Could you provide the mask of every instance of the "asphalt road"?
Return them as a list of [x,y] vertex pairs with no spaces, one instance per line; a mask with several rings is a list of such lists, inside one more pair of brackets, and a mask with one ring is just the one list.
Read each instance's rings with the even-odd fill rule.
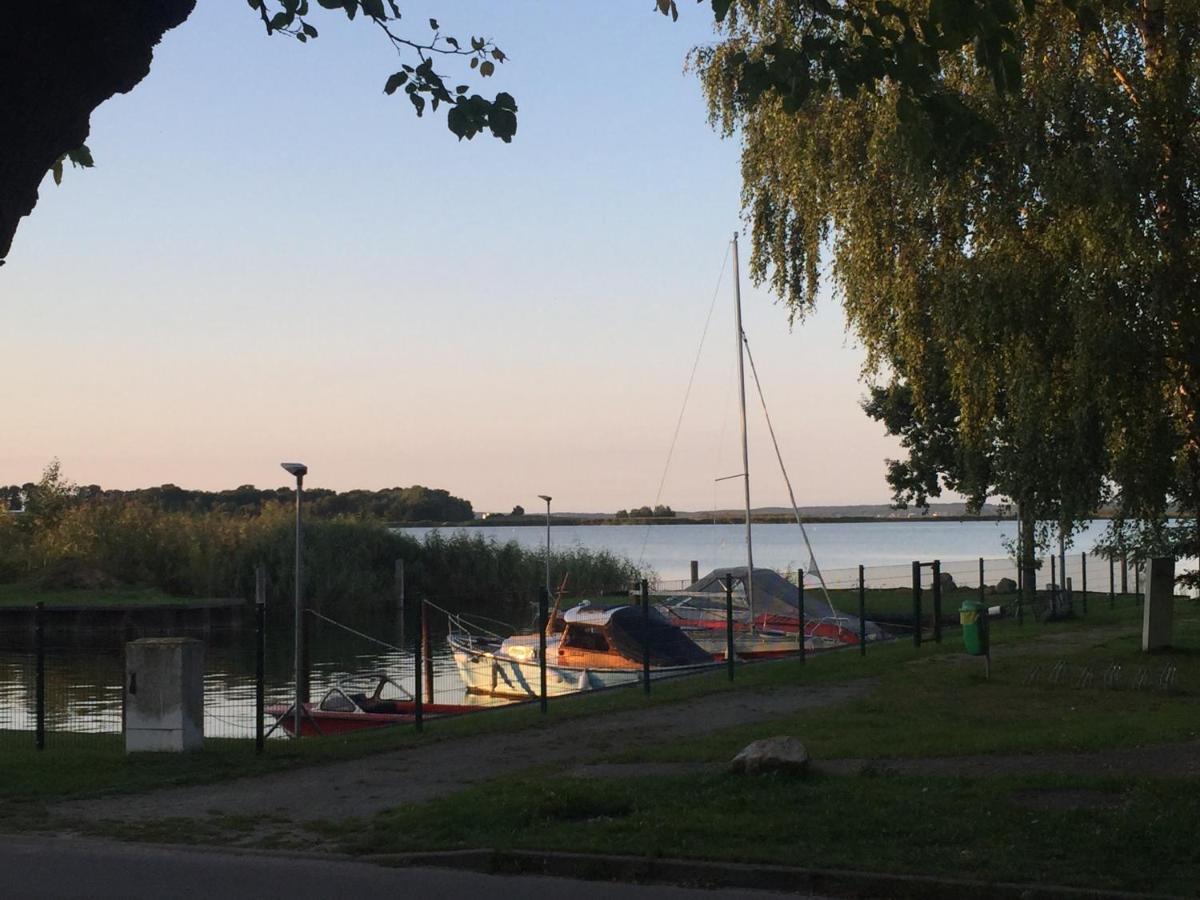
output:
[[602,898],[662,898],[666,900],[727,900],[738,897],[779,897],[784,895],[750,891],[697,889],[590,882],[535,876],[498,876],[444,869],[389,868],[351,861],[274,854],[244,853],[129,844],[74,838],[0,837],[0,893],[5,899],[44,898],[51,900],[127,900],[131,898],[215,898],[219,900],[339,898],[366,900],[377,898],[483,898],[497,900],[508,898],[591,900]]

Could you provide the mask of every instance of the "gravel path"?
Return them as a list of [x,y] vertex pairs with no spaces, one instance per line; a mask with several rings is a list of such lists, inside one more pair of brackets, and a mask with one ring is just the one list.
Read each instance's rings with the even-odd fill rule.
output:
[[432,799],[489,779],[548,764],[580,766],[617,751],[710,733],[739,724],[771,719],[797,711],[840,704],[865,695],[874,682],[861,680],[849,683],[779,688],[768,691],[722,693],[681,703],[555,723],[552,709],[546,727],[511,733],[449,740],[346,762],[301,768],[268,776],[58,804],[51,812],[68,819],[140,821],[176,817],[198,818],[212,814],[275,815],[299,822],[369,816],[395,806]]

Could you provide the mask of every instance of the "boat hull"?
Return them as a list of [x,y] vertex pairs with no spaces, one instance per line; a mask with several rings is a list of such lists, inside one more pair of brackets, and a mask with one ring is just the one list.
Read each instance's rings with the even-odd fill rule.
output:
[[[329,736],[382,727],[415,723],[415,704],[411,702],[396,705],[403,710],[395,713],[340,712],[314,709],[312,704],[306,704],[301,719],[301,736]],[[422,718],[431,718],[477,711],[481,707],[458,704],[422,704]],[[276,718],[280,726],[289,734],[295,734],[295,724],[291,705],[279,705],[266,708],[265,712]]]
[[[468,691],[472,693],[512,699],[530,699],[540,697],[540,666],[536,660],[519,660],[457,641],[452,636],[450,643],[456,665]],[[558,665],[548,662],[546,666],[547,697],[554,697],[638,683],[642,680],[642,670],[638,668],[581,667]],[[712,664],[698,665],[650,669],[651,680],[712,669]]]

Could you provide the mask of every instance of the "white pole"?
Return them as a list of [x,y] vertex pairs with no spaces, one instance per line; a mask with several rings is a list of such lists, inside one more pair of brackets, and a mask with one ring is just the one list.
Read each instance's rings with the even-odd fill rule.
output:
[[752,631],[754,619],[753,584],[753,563],[750,490],[746,407],[745,392],[743,331],[742,320],[738,250],[738,236],[736,231],[733,236],[733,277],[735,289],[735,319],[737,350],[737,366],[739,389],[739,401],[743,466],[747,566],[746,593]]

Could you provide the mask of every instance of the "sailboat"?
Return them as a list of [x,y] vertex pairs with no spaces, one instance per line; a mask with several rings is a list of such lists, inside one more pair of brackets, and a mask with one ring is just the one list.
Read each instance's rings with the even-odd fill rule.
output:
[[[803,649],[813,650],[858,643],[864,634],[869,641],[885,636],[877,626],[839,613],[832,604],[801,517],[765,401],[743,327],[737,235],[735,231],[732,242],[737,373],[743,472],[728,478],[742,478],[745,518],[746,567],[713,571],[682,591],[660,600],[656,606],[668,620],[677,623],[700,646],[719,658],[728,655],[726,584],[733,600],[733,654],[745,658],[773,657],[799,652],[803,628]],[[773,570],[754,568],[747,422],[745,365],[748,359],[796,520],[809,555],[809,571],[797,573],[798,583],[793,585]],[[825,601],[804,594],[804,575],[815,575]]]

